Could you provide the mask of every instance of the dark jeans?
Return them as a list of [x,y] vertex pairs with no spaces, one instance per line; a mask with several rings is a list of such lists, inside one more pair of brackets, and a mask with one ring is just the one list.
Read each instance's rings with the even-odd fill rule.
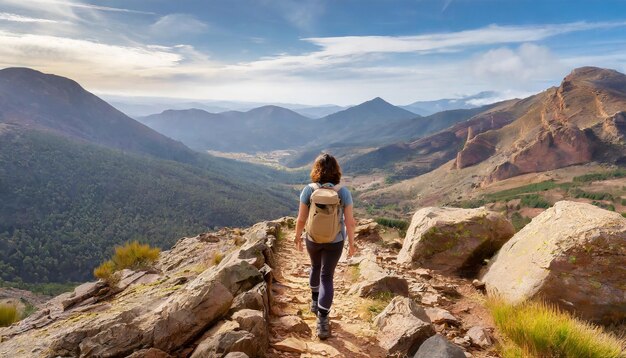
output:
[[307,251],[311,260],[310,285],[313,292],[319,292],[318,304],[319,308],[329,310],[332,304],[334,292],[333,280],[334,272],[343,250],[343,241],[336,243],[318,244],[305,239]]

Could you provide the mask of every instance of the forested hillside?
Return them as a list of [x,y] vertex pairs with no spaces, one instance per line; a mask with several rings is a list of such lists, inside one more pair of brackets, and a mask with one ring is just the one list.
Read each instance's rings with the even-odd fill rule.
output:
[[[282,177],[275,171],[199,155],[195,166],[120,151],[86,143],[77,142],[45,131],[25,130],[19,126],[0,125],[0,240],[0,278],[6,281],[51,282],[83,281],[91,278],[91,270],[106,257],[110,256],[114,245],[130,240],[137,240],[168,249],[180,236],[195,234],[213,226],[236,225],[248,225],[261,219],[279,217],[293,212],[297,204],[297,194],[290,189],[277,187],[275,180],[287,180],[292,177],[286,174]],[[253,180],[264,190],[256,190],[249,186]]]

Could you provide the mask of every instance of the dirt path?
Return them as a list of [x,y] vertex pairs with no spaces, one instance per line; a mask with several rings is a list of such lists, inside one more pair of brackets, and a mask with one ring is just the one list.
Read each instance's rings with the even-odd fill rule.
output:
[[[270,347],[266,357],[342,357],[371,358],[386,357],[386,353],[378,344],[376,328],[372,324],[373,318],[385,308],[393,296],[371,299],[348,293],[350,287],[360,280],[357,266],[349,266],[344,254],[338,265],[335,275],[335,296],[330,315],[333,335],[329,340],[321,341],[315,335],[316,317],[310,311],[310,292],[308,281],[310,262],[306,252],[298,252],[293,243],[294,230],[286,230],[281,234],[276,255],[277,268],[272,289],[274,302],[270,322]],[[444,276],[426,269],[401,267],[395,261],[399,247],[393,244],[399,237],[397,232],[383,229],[372,236],[357,239],[358,255],[374,254],[378,264],[388,272],[403,277],[408,281],[410,297],[426,309],[430,308],[443,308],[459,320],[456,324],[434,323],[435,331],[451,340],[462,339],[458,344],[463,345],[464,337],[469,328],[476,326],[484,327],[493,332],[493,321],[483,304],[484,296],[472,286],[471,281],[458,277]],[[479,347],[468,343],[464,349],[474,358],[498,357],[495,346]]]
[[[280,271],[276,273],[277,282],[272,286],[274,297],[273,316],[270,323],[270,339],[271,347],[267,355],[269,357],[332,357],[336,356],[353,357],[385,357],[384,351],[377,345],[376,332],[369,321],[361,317],[358,311],[363,304],[362,299],[346,293],[351,284],[349,270],[344,256],[340,261],[335,275],[335,296],[330,316],[333,336],[325,341],[319,340],[315,334],[316,317],[310,310],[310,292],[308,281],[309,258],[306,252],[298,252],[293,245],[293,231],[283,232],[276,259]],[[293,352],[284,351],[289,349],[278,343],[288,338],[291,346],[301,346]],[[295,316],[302,319],[310,330],[301,325],[294,327],[291,321],[298,320],[283,317]]]

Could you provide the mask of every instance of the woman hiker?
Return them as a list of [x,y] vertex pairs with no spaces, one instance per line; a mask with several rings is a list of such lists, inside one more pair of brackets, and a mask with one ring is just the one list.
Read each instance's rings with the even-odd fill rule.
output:
[[303,251],[303,239],[311,261],[310,284],[312,294],[311,311],[317,315],[317,336],[321,339],[326,339],[331,336],[329,317],[329,312],[332,304],[334,291],[333,286],[334,271],[341,256],[346,238],[348,242],[348,258],[356,252],[354,241],[356,223],[353,214],[353,201],[350,191],[345,187],[339,186],[341,175],[341,169],[336,159],[328,154],[322,154],[315,159],[310,175],[312,182],[301,191],[299,210],[294,241],[298,250]]

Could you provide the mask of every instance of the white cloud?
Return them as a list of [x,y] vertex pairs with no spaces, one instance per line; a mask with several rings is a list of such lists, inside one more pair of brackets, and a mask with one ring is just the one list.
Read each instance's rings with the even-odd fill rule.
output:
[[453,52],[458,52],[474,47],[521,43],[543,40],[557,35],[586,30],[619,27],[626,27],[626,22],[600,22],[596,23],[577,22],[556,25],[552,24],[537,26],[500,26],[494,25],[478,29],[447,33],[437,33],[413,36],[355,36],[312,38],[304,38],[304,40],[320,47],[318,51],[297,55],[283,54],[237,65],[236,68],[262,71],[275,70],[281,71],[314,68],[332,67],[341,64],[353,64],[358,60],[368,59],[377,54],[400,54],[404,53],[427,54]]
[[155,13],[122,8],[110,7],[97,5],[77,1],[49,0],[29,0],[25,1],[7,0],[3,0],[2,2],[13,4],[20,4],[23,6],[31,9],[37,6],[51,6],[64,7],[95,10],[101,11],[116,12],[120,12],[140,14],[147,14],[152,15]]
[[183,59],[180,55],[173,53],[171,49],[143,47],[118,46],[105,44],[89,41],[41,35],[20,34],[0,31],[0,63],[5,65],[18,64],[25,66],[56,68],[66,73],[70,71],[76,73],[84,72],[101,73],[107,73],[113,77],[132,71],[157,72],[161,69],[174,67]]
[[528,81],[549,78],[554,78],[554,75],[562,73],[565,67],[559,61],[550,51],[547,47],[529,43],[521,44],[517,49],[505,47],[490,50],[480,56],[473,61],[472,68],[474,74],[478,77],[492,81],[501,81],[506,82],[513,81],[518,83]]
[[191,34],[198,34],[206,32],[209,28],[209,25],[188,14],[169,14],[158,19],[155,23],[150,26],[150,31],[154,34],[160,37],[168,37],[168,38]]
[[15,14],[12,13],[0,12],[0,20],[12,22],[25,23],[59,23],[59,21],[47,19],[28,17]]

